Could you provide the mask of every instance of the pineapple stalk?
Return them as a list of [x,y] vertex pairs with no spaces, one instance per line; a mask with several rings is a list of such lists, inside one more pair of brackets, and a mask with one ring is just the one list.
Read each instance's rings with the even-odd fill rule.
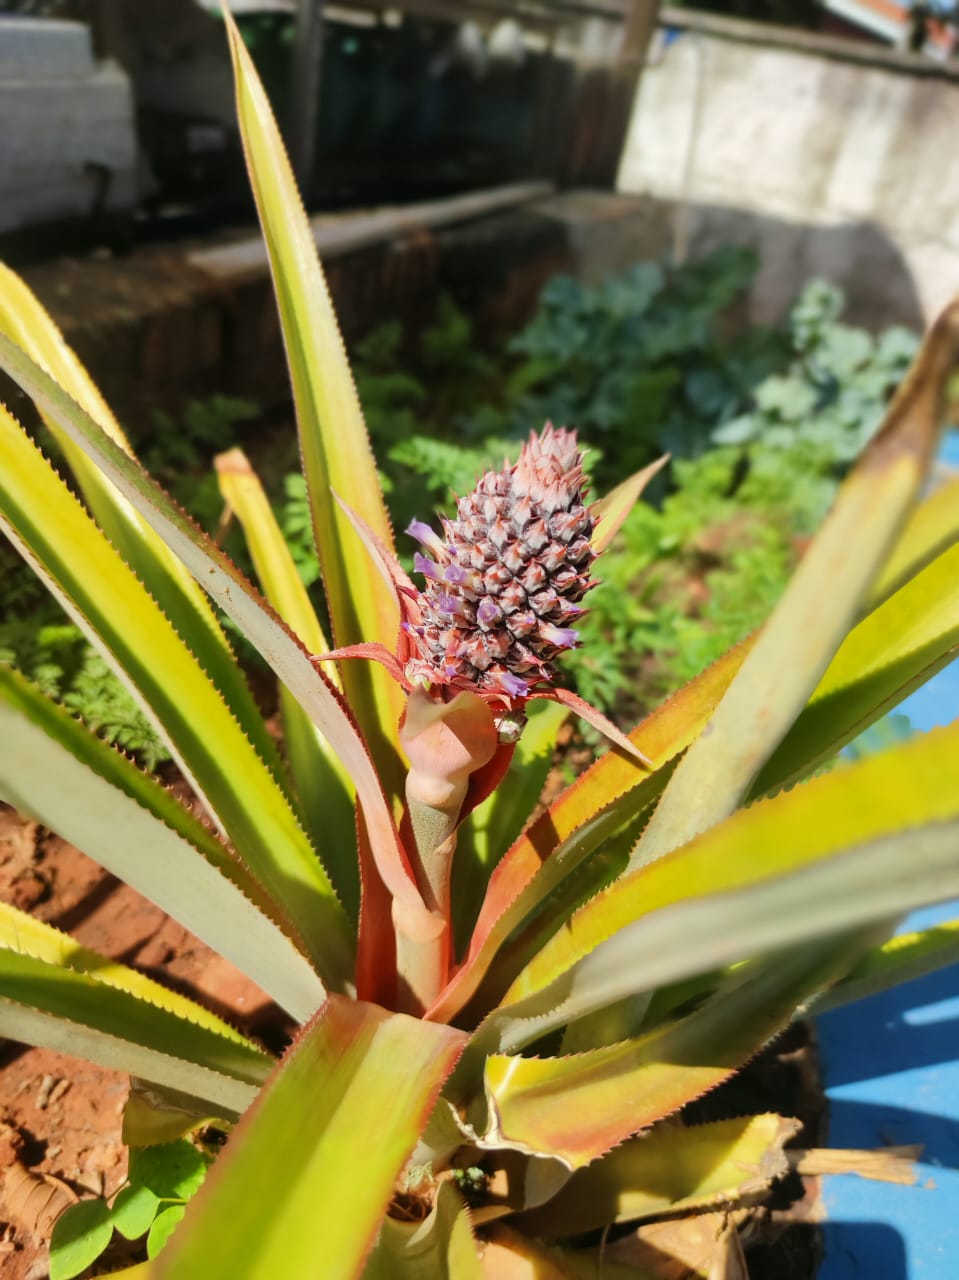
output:
[[428,909],[443,919],[443,933],[425,943],[398,938],[398,968],[410,996],[424,1009],[437,997],[449,974],[451,905],[450,900],[452,861],[456,845],[456,834],[472,775],[489,764],[499,745],[491,710],[483,700],[470,692],[459,693],[450,703],[436,701],[420,689],[409,695],[399,738],[411,763],[406,783],[407,815],[412,840],[413,864],[419,888]]

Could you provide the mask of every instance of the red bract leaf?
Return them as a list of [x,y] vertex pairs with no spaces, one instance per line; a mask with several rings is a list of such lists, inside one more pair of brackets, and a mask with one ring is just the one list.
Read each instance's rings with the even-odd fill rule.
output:
[[601,758],[551,805],[511,847],[492,875],[465,960],[426,1016],[439,1021],[450,1021],[475,993],[501,944],[525,916],[532,903],[520,898],[532,885],[539,870],[556,848],[592,817],[638,784],[653,788],[653,795],[663,788],[670,772],[667,767],[704,727],[710,715],[744,659],[752,640],[738,646],[664,703],[628,735],[633,743],[652,752],[662,764],[654,775],[639,774],[632,759],[611,752]]

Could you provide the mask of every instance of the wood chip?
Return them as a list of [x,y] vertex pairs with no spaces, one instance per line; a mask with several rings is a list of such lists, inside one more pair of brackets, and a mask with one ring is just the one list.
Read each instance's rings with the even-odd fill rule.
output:
[[18,1160],[4,1170],[0,1190],[0,1201],[13,1222],[20,1228],[49,1239],[55,1222],[65,1209],[78,1202],[79,1197],[66,1183],[52,1175],[34,1172]]

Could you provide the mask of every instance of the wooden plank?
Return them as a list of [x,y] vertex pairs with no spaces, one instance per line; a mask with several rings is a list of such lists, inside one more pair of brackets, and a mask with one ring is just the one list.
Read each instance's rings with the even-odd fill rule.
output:
[[[439,200],[364,212],[317,216],[310,220],[319,253],[325,259],[337,257],[364,247],[423,230],[483,216],[537,200],[553,193],[553,185],[546,182],[528,182],[508,185]],[[258,235],[233,243],[191,253],[186,261],[216,279],[233,281],[265,274],[268,268],[265,246]]]
[[503,18],[513,17],[530,31],[549,31],[572,20],[599,18],[618,23],[624,21],[629,13],[631,0],[398,0],[340,0],[338,7],[380,12],[387,9],[398,10],[411,15],[433,18],[458,24],[470,19],[488,23]]

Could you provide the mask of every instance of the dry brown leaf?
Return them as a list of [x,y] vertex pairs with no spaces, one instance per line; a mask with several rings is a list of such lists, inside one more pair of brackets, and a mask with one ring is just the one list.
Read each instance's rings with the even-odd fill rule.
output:
[[635,1266],[657,1280],[742,1280],[748,1273],[733,1269],[738,1261],[735,1251],[738,1247],[737,1226],[749,1216],[748,1209],[729,1213],[721,1211],[697,1214],[645,1224],[609,1248],[607,1255],[611,1260]]
[[854,1174],[867,1179],[912,1186],[919,1180],[915,1163],[921,1156],[923,1149],[922,1145],[887,1147],[873,1150],[829,1149],[792,1150],[785,1153],[792,1168],[804,1176],[815,1176],[833,1174]]

